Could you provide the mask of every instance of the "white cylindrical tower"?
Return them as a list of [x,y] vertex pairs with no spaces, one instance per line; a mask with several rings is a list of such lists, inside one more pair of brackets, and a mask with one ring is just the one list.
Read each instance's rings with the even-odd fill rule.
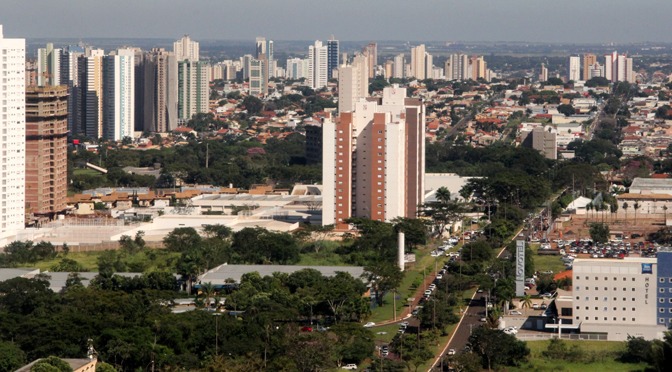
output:
[[405,235],[403,232],[399,232],[398,235],[398,263],[399,267],[402,272],[404,271],[404,267],[405,245]]

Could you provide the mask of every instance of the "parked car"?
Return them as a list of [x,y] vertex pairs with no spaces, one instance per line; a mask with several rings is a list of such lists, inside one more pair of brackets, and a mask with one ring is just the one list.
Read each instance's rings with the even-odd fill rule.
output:
[[456,354],[456,350],[454,349],[449,349],[447,353],[447,355],[451,356]]
[[540,309],[540,305],[538,303],[534,303],[532,306],[533,309],[538,310]]
[[355,364],[346,364],[345,366],[341,367],[342,369],[349,370],[357,370],[357,365]]
[[365,329],[366,328],[370,328],[375,326],[375,322],[366,322],[368,323],[364,324]]
[[523,315],[522,312],[521,312],[517,310],[513,310],[508,313],[511,315]]
[[424,295],[426,296],[430,296],[432,293],[432,291],[428,289],[429,290],[425,290]]
[[309,326],[305,326],[300,329],[302,333],[303,332],[313,332],[313,328]]

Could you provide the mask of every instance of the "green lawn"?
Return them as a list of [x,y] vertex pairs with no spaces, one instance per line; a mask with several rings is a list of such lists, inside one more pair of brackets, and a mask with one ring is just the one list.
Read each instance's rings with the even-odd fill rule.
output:
[[531,249],[534,253],[533,257],[535,270],[539,271],[543,271],[550,270],[557,274],[558,273],[564,271],[565,267],[562,261],[560,255],[537,255],[540,245],[539,243],[530,243],[529,245]]
[[[127,271],[143,271],[147,272],[161,270],[175,271],[175,264],[181,253],[167,251],[162,249],[150,250],[149,249],[132,255],[124,254],[122,260],[127,266]],[[37,263],[23,266],[36,267],[43,271],[50,270],[55,265],[60,262],[62,258],[66,258],[74,260],[84,267],[84,271],[98,271],[97,261],[102,252],[88,252],[74,253],[72,252],[66,255],[59,254],[57,258],[49,260],[39,261]]]
[[646,364],[632,364],[622,363],[616,360],[620,352],[624,350],[625,346],[625,342],[589,341],[565,341],[568,346],[574,345],[578,345],[585,355],[587,359],[593,359],[589,362],[570,362],[558,360],[550,360],[543,357],[542,353],[547,347],[550,341],[546,340],[542,341],[529,341],[526,343],[531,352],[529,362],[516,368],[508,368],[507,371],[576,371],[580,372],[599,371],[644,371]]
[[91,176],[102,176],[102,173],[99,172],[92,169],[87,168],[83,168],[81,169],[73,169],[73,175],[76,176],[88,175]]

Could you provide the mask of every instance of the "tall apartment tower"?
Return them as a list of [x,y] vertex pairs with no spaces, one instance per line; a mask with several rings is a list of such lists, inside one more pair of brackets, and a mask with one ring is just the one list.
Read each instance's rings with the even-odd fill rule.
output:
[[325,87],[328,81],[328,47],[323,45],[321,41],[315,41],[314,45],[309,46],[309,74],[307,84],[314,89],[319,89]]
[[339,230],[348,228],[344,220],[351,217],[364,217],[381,221],[389,221],[397,217],[415,217],[418,205],[424,201],[425,106],[422,100],[406,98],[406,89],[394,85],[384,88],[382,98],[376,100],[371,98],[358,101],[353,112],[342,112],[336,120],[324,119],[323,128],[323,225],[335,224]]
[[185,35],[180,39],[173,43],[173,51],[178,61],[188,60],[193,61],[199,61],[199,53],[200,47],[198,42],[191,40],[190,35]]
[[393,77],[395,78],[402,79],[405,77],[404,72],[406,63],[404,54],[403,53],[394,57],[393,73]]
[[39,48],[37,55],[37,65],[38,71],[37,82],[38,86],[56,86],[61,84],[60,80],[61,66],[60,68],[61,60],[61,49],[55,48],[52,43],[48,43],[45,48]]
[[327,72],[328,78],[330,79],[334,78],[333,70],[337,69],[340,64],[340,56],[339,41],[334,39],[333,34],[327,42],[328,57]]
[[483,56],[474,56],[470,59],[471,71],[471,78],[475,80],[480,79],[487,79],[487,64]]
[[91,138],[96,139],[103,137],[103,65],[104,51],[101,49],[95,49],[89,51],[83,56],[78,59],[78,71],[80,75],[79,79],[82,91],[81,98],[81,124],[85,135]]
[[203,62],[184,61],[178,62],[178,106],[177,110],[178,120],[185,122],[192,118],[195,114],[208,112],[209,96],[208,71],[207,64]]
[[0,138],[0,147],[2,147],[2,156],[0,156],[0,163],[2,167],[2,187],[0,191],[0,237],[9,237],[19,230],[24,229],[25,219],[25,178],[26,154],[25,85],[25,39],[9,38],[4,38],[2,25],[0,25],[0,54],[4,60],[0,65],[0,74],[3,78],[0,82],[0,90],[2,94],[2,100],[0,100],[0,127],[2,131]]
[[141,121],[135,125],[141,130],[149,132],[169,132],[177,128],[177,113],[178,83],[177,60],[174,54],[162,48],[155,48],[144,55],[138,67],[136,76],[137,86],[141,88],[136,91],[136,119]]
[[548,81],[548,68],[544,65],[546,64],[542,63],[541,66],[539,77],[539,80],[540,82],[544,82]]
[[68,86],[29,87],[26,91],[26,121],[25,206],[27,216],[54,218],[56,214],[64,212],[66,208],[67,186],[67,150],[68,120]]
[[581,80],[581,73],[580,66],[581,68],[580,57],[578,56],[570,56],[569,59],[569,67],[568,80],[576,82]]
[[103,57],[103,137],[111,141],[119,141],[127,137],[133,137],[133,133],[135,129],[135,51],[131,49],[120,49],[116,53]]
[[418,46],[411,49],[411,73],[413,77],[419,80],[423,80],[426,79],[426,53],[425,46],[426,45],[422,44]]
[[377,43],[372,42],[363,48],[362,53],[363,54],[368,57],[369,68],[368,70],[369,78],[371,79],[375,78],[375,69],[377,65],[378,56],[377,51]]
[[591,77],[591,71],[592,67],[597,61],[597,56],[594,54],[587,53],[589,54],[584,54],[583,59],[583,80],[586,81],[590,79]]
[[79,78],[80,79],[78,59],[84,56],[85,51],[82,46],[71,45],[61,51],[61,58],[60,65],[61,69],[60,76],[60,83],[68,87],[68,130],[70,135],[82,133],[83,131],[81,120],[82,115],[81,112],[82,91]]
[[249,87],[250,95],[259,96],[266,96],[268,93],[268,61],[262,53],[261,58],[257,59],[252,59],[250,63],[249,80]]
[[351,65],[342,65],[339,69],[339,92],[338,107],[340,113],[353,111],[355,107],[355,103],[368,96],[368,88],[369,84],[368,71],[368,57],[359,54],[355,56]]

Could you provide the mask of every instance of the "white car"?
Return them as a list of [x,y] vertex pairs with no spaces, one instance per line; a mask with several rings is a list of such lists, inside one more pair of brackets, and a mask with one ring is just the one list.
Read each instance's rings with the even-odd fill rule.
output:
[[450,355],[454,355],[456,354],[456,350],[454,349],[449,349],[447,353],[447,355],[452,356]]
[[366,328],[370,328],[375,326],[375,322],[366,322],[368,323],[364,324],[365,329]]
[[436,277],[436,279],[441,280],[443,277],[443,275],[441,274],[437,274]]
[[430,296],[432,293],[432,291],[428,289],[429,290],[425,290],[424,295],[426,296]]
[[522,312],[515,310],[511,311],[508,313],[511,315],[523,315]]
[[357,365],[355,364],[348,364],[342,367],[341,368],[341,369],[350,370],[357,370]]
[[437,257],[441,255],[441,252],[437,251],[432,251],[430,255],[433,257]]

